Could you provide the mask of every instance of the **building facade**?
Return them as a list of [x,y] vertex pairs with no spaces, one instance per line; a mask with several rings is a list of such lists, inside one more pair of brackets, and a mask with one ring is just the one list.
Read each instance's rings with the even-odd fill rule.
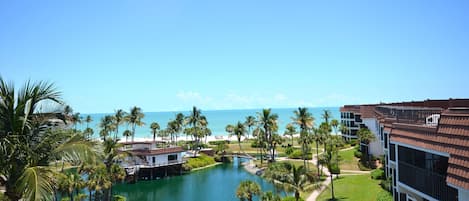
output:
[[[425,201],[446,200],[450,201],[457,200],[469,200],[469,99],[452,99],[448,100],[431,100],[423,101],[373,105],[354,106],[363,115],[365,110],[367,118],[372,119],[376,122],[376,127],[369,126],[374,122],[364,123],[377,136],[376,141],[385,157],[385,168],[386,176],[391,178],[392,193],[395,201]],[[340,109],[345,112],[348,105]]]

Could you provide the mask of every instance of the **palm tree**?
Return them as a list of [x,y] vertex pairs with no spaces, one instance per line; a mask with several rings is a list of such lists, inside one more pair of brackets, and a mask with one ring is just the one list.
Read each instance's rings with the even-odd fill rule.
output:
[[52,199],[54,192],[54,185],[56,178],[56,170],[48,166],[53,162],[59,159],[78,162],[86,159],[93,153],[90,147],[91,143],[85,140],[83,136],[71,131],[61,132],[45,131],[39,127],[46,124],[46,120],[37,113],[36,108],[44,101],[50,101],[57,104],[62,104],[61,97],[61,93],[57,91],[54,85],[46,82],[41,82],[33,83],[28,80],[20,90],[16,94],[14,84],[5,82],[0,76],[0,175],[1,173],[0,183],[5,184],[5,194],[11,201],[24,200],[41,200]]
[[127,152],[119,151],[121,150],[119,149],[123,147],[123,144],[118,143],[119,139],[111,139],[107,138],[103,143],[104,150],[103,151],[104,164],[106,169],[106,171],[110,177],[111,184],[108,189],[105,189],[105,199],[103,200],[110,200],[112,193],[112,182],[115,182],[124,179],[125,175],[122,168],[121,168],[117,164],[117,162],[130,154]]
[[[277,124],[278,115],[277,114],[273,114],[271,113],[271,109],[263,109],[262,112],[258,113],[258,120],[259,126],[263,128],[264,132],[264,137],[263,139],[268,143],[271,157],[271,161],[274,161],[275,156],[272,150],[273,143],[272,138],[272,133],[276,131],[278,129]],[[262,162],[262,153],[261,155],[261,164]]]
[[136,126],[144,126],[144,122],[141,120],[144,118],[144,114],[142,112],[141,108],[135,106],[130,109],[130,112],[127,117],[126,115],[126,121],[131,125],[132,133],[131,137],[132,136],[131,140],[132,142],[134,141],[135,133]]
[[331,120],[331,125],[334,131],[334,133],[338,134],[337,133],[338,131],[339,121],[335,119]]
[[160,127],[158,123],[156,122],[152,122],[150,126],[151,132],[152,130],[153,137],[153,141],[155,141],[156,135],[159,131],[160,129]]
[[81,118],[80,113],[76,112],[78,113],[74,113],[72,116],[72,120],[74,127],[74,129],[77,129],[77,124],[78,124],[82,122],[82,116]]
[[247,116],[246,118],[245,125],[248,127],[247,138],[249,138],[249,134],[251,133],[251,127],[255,126],[256,122],[256,120],[254,116]]
[[294,141],[293,137],[295,136],[293,136],[296,132],[296,127],[295,129],[294,125],[289,123],[288,125],[287,123],[286,129],[284,133],[284,135],[289,135],[291,138],[291,145],[292,147],[294,143],[293,139]]
[[185,118],[183,114],[182,113],[178,113],[177,115],[176,113],[176,117],[174,121],[175,122],[176,134],[175,144],[177,144],[177,139],[179,134],[183,131],[185,124],[185,120],[184,120]]
[[264,195],[263,193],[260,200],[263,201],[281,201],[281,200],[280,196],[279,196],[275,194],[270,191],[267,192],[264,193]]
[[294,111],[293,123],[297,124],[300,128],[300,136],[299,143],[301,144],[302,148],[303,157],[304,163],[304,167],[308,167],[306,165],[307,156],[305,155],[309,153],[309,149],[308,147],[311,142],[312,142],[312,138],[309,133],[309,131],[313,128],[314,122],[314,118],[310,112],[308,112],[308,108],[304,107],[303,108],[299,107],[299,109]]
[[67,193],[71,201],[73,201],[75,196],[74,195],[75,191],[77,196],[78,195],[80,190],[84,187],[85,187],[85,182],[81,176],[76,172],[70,171],[63,174],[59,174],[58,177],[58,187],[60,191]]
[[[369,144],[377,138],[375,136],[369,129],[365,128],[361,128],[357,133],[358,140],[362,143],[369,147]],[[371,158],[368,149],[367,149],[366,153],[363,153],[363,156],[366,156],[367,162],[368,160],[368,165],[369,165],[371,161],[370,160]],[[364,152],[364,150],[361,151]]]
[[99,192],[103,190],[104,189],[108,189],[110,188],[112,184],[111,179],[108,174],[104,165],[105,164],[99,164],[101,165],[92,166],[86,171],[88,175],[88,179],[86,183],[86,185],[89,191],[89,201],[93,200],[92,199],[92,194],[94,190],[94,200],[101,200],[104,198],[98,198],[99,194]]
[[126,143],[128,141],[128,137],[132,136],[132,132],[129,130],[125,130],[123,133],[123,135],[126,139]]
[[174,137],[175,139],[174,135],[176,135],[178,131],[179,126],[177,121],[176,120],[172,120],[167,123],[167,127],[165,131],[166,132],[170,135],[170,140],[172,144],[173,142]]
[[85,119],[86,125],[88,129],[89,127],[89,123],[91,123],[93,121],[91,116],[89,115],[87,115]]
[[114,138],[117,138],[119,131],[119,126],[124,122],[125,118],[126,114],[127,116],[126,112],[121,109],[119,109],[115,112],[114,116],[115,126],[116,130],[115,128],[115,134]]
[[195,140],[195,147],[192,147],[196,150],[194,155],[196,156],[197,150],[199,148],[199,144],[200,138],[204,136],[209,133],[210,133],[207,127],[208,121],[207,123],[206,117],[201,114],[201,110],[197,109],[198,108],[194,106],[189,116],[185,117],[188,124],[192,126],[191,128],[185,130],[185,133],[189,134],[193,136]]
[[230,134],[231,137],[233,135],[237,137],[240,153],[242,150],[241,143],[241,139],[246,133],[246,129],[243,123],[242,123],[238,121],[236,125],[235,126],[229,125],[226,128],[226,129]]
[[331,183],[331,190],[332,200],[335,200],[333,180],[333,174],[337,174],[336,175],[340,174],[339,161],[339,156],[338,151],[339,151],[338,147],[342,144],[342,139],[338,136],[330,136],[327,140],[327,144],[328,146],[325,153],[324,153],[318,161],[324,165],[326,165],[330,173]]
[[107,115],[102,118],[100,123],[99,126],[101,129],[101,130],[100,134],[104,141],[110,134],[110,133],[116,129],[114,122],[114,117],[110,115]]
[[[281,136],[276,133],[274,133],[271,138],[272,144],[272,148],[271,146],[272,151],[274,154],[275,156],[276,150],[275,152],[277,145],[281,144],[285,141]],[[275,162],[275,158],[272,158],[273,162]]]
[[236,192],[236,196],[242,201],[246,200],[248,201],[252,201],[253,196],[258,195],[261,193],[261,189],[259,185],[255,182],[248,180],[244,180],[246,181],[242,181],[239,185]]
[[323,111],[324,113],[322,115],[323,120],[324,118],[325,123],[329,124],[329,120],[332,116],[330,111],[329,110],[325,110]]

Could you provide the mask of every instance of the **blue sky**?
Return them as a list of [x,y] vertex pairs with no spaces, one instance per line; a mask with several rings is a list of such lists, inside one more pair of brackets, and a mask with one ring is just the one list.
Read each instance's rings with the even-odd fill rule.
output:
[[406,0],[400,1],[256,1],[249,0],[229,1],[157,1],[143,0],[137,1],[95,0],[89,1],[0,1],[0,73],[2,77],[19,85],[28,79],[53,81],[64,94],[65,101],[81,113],[99,112],[111,112],[118,108],[126,109],[134,105],[142,107],[144,111],[188,110],[193,104],[205,110],[218,109],[235,109],[268,107],[339,106],[345,104],[467,97],[469,74],[469,1]]

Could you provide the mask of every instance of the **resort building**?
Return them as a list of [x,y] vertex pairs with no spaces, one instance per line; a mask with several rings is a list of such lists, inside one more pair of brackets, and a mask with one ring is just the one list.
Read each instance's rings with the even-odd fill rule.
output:
[[[385,156],[385,168],[386,176],[392,179],[392,192],[395,201],[404,201],[469,200],[469,99],[450,99],[448,100],[427,100],[427,101],[369,105],[345,106],[341,108],[342,115],[349,113],[360,114],[363,119],[375,119],[376,128],[367,123],[363,123],[377,136],[376,140],[381,146],[381,150]],[[353,136],[343,135],[346,139]],[[365,153],[368,149],[362,149]]]
[[158,141],[144,141],[142,142],[127,142],[121,143],[125,146],[120,150],[130,153],[127,158],[120,162],[120,164],[126,171],[128,177],[127,180],[141,179],[148,180],[155,179],[167,176],[171,174],[181,174],[182,166],[185,162],[183,158],[185,151],[181,147],[175,146],[166,147],[164,144],[163,148],[158,148],[158,144],[163,143]]

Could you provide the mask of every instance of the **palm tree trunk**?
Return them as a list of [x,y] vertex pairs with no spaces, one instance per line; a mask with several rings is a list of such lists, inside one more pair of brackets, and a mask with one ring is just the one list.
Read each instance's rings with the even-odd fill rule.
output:
[[331,181],[331,186],[332,200],[335,200],[334,191],[333,179],[333,175],[334,174],[330,173]]
[[317,150],[316,160],[318,172],[318,175],[322,175],[322,172],[320,171],[318,159],[319,157],[319,151],[318,144],[319,144],[317,140],[316,141],[316,152]]

